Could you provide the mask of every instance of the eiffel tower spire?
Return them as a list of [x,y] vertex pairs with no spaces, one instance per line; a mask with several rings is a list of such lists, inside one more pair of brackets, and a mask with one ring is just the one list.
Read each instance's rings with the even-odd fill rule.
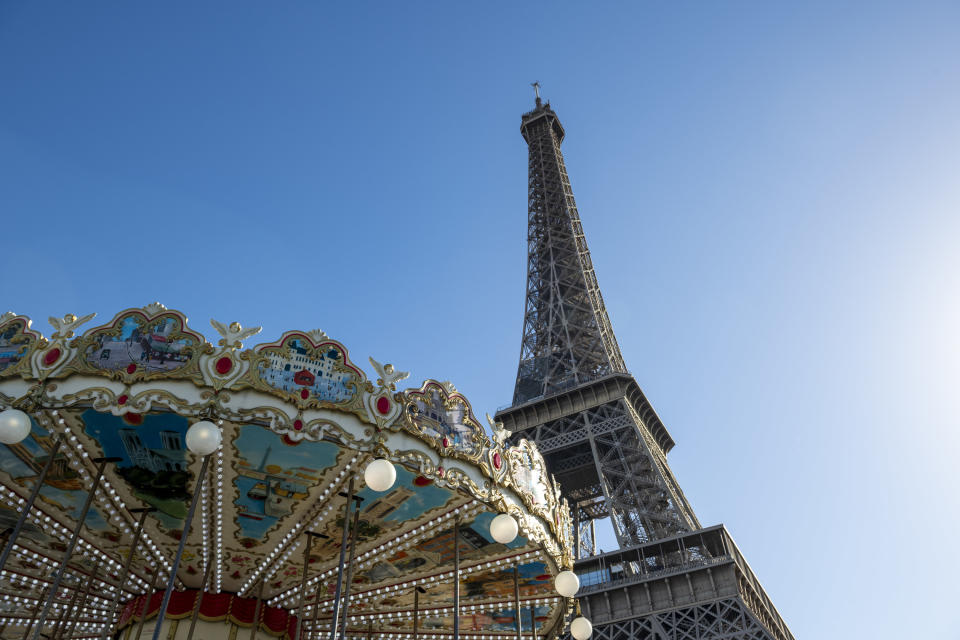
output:
[[[594,637],[603,640],[649,639],[654,640],[794,640],[723,525],[702,528],[665,459],[674,442],[633,377],[627,371],[599,289],[560,147],[565,132],[552,108],[540,98],[539,83],[533,83],[537,94],[535,109],[522,115],[521,132],[529,148],[528,231],[528,265],[521,353],[512,406],[498,412],[496,417],[511,434],[512,443],[524,438],[535,441],[573,510],[576,568],[582,579],[579,601],[594,624]],[[597,522],[609,522],[620,549],[605,553],[598,551]]]
[[627,372],[603,302],[582,228],[560,146],[564,137],[564,130],[550,105],[541,103],[538,83],[533,83],[538,90],[536,108],[522,116],[521,132],[529,147],[528,174],[528,258],[527,285],[521,354],[513,401],[516,404],[613,373]]

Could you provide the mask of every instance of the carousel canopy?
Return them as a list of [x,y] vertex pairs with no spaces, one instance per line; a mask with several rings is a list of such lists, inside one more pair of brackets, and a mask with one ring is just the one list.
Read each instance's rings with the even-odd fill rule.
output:
[[[0,408],[18,408],[31,416],[30,434],[20,442],[0,446],[0,531],[10,533],[43,467],[49,470],[6,563],[0,587],[0,637],[18,637],[43,603],[99,468],[104,472],[52,607],[51,620],[64,613],[82,589],[88,591],[60,637],[99,637],[104,629],[122,629],[156,613],[160,600],[146,595],[164,584],[183,534],[188,507],[199,484],[199,503],[187,535],[167,616],[185,616],[197,605],[205,620],[226,619],[248,627],[256,614],[263,632],[285,637],[297,623],[309,631],[330,633],[344,528],[356,523],[357,541],[348,554],[343,586],[348,637],[412,638],[415,597],[420,638],[449,638],[454,626],[454,558],[459,555],[459,631],[463,638],[515,637],[518,614],[526,633],[534,624],[539,638],[553,638],[561,631],[571,602],[557,593],[553,577],[572,566],[569,513],[535,446],[526,441],[509,447],[498,424],[488,437],[465,398],[449,383],[428,380],[418,388],[396,389],[407,374],[369,359],[377,375],[370,379],[343,346],[320,331],[293,331],[245,350],[242,343],[260,331],[211,321],[220,337],[214,345],[188,326],[185,315],[156,304],[120,312],[107,323],[80,331],[94,316],[50,318],[55,333],[47,338],[32,330],[29,318],[9,313],[0,318]],[[202,460],[184,440],[189,427],[202,420],[218,425],[223,443],[209,456],[204,482],[198,483]],[[121,576],[142,517],[144,522],[126,580]],[[490,524],[498,514],[510,514],[519,529],[510,541],[510,522]],[[347,501],[358,507],[345,519]],[[521,607],[516,607],[515,575]]]

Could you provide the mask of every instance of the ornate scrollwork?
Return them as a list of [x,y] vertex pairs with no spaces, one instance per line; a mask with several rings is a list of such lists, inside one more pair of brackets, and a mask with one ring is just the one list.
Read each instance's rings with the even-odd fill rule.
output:
[[49,323],[56,330],[51,339],[55,340],[59,338],[68,339],[74,336],[74,330],[83,324],[95,317],[95,312],[81,317],[71,314],[66,314],[62,319],[52,316],[48,318]]
[[368,384],[365,374],[349,361],[346,348],[338,342],[331,340],[316,342],[309,334],[299,331],[288,331],[276,342],[256,345],[251,356],[251,366],[247,375],[237,381],[237,385],[245,384],[291,401],[299,407],[335,408],[365,415],[366,411],[362,405],[361,392]]
[[40,341],[45,342],[39,333],[30,330],[31,321],[28,317],[17,315],[11,312],[6,312],[0,319],[0,378],[29,372],[30,352]]
[[233,350],[241,349],[244,340],[257,334],[262,330],[262,327],[243,328],[239,322],[233,322],[228,325],[221,323],[214,319],[210,319],[210,323],[221,336],[218,345]]
[[169,378],[189,378],[199,383],[197,357],[211,348],[204,337],[188,328],[185,315],[156,303],[143,309],[130,309],[119,313],[107,324],[92,328],[70,344],[76,355],[65,367],[64,372],[73,371],[107,376],[129,384],[139,381]]
[[484,450],[489,449],[490,443],[481,426],[474,416],[469,403],[466,398],[457,392],[450,392],[451,386],[429,379],[417,390],[405,391],[406,409],[404,416],[405,426],[409,431],[427,439],[442,455],[478,462],[482,459]]
[[368,416],[376,425],[379,430],[390,427],[402,413],[403,409],[402,396],[398,398],[399,394],[394,394],[397,382],[405,379],[409,376],[408,372],[398,370],[390,363],[383,365],[370,356],[369,360],[379,376],[377,380],[378,388],[374,391],[365,391],[363,402],[367,410]]
[[526,439],[521,439],[518,444],[505,450],[511,486],[515,489],[530,511],[538,515],[553,525],[554,521],[553,513],[559,506],[559,492],[551,484],[542,455],[533,443]]

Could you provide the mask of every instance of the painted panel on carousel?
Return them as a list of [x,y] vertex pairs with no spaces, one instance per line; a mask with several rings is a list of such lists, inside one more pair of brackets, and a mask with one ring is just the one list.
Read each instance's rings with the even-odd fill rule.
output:
[[205,343],[203,337],[186,328],[186,318],[178,312],[165,310],[161,305],[144,309],[126,310],[117,315],[109,324],[91,329],[76,341],[76,345],[82,353],[82,362],[78,367],[112,373],[155,377],[186,368]]
[[237,475],[235,482],[237,496],[234,503],[237,510],[236,521],[243,546],[251,547],[260,542],[279,520],[292,514],[297,505],[306,501],[311,490],[319,484],[326,471],[336,465],[341,449],[331,442],[300,441],[293,447],[281,437],[269,430],[256,425],[240,425],[238,435],[233,441],[236,454],[234,469]]
[[[514,608],[502,608],[504,609],[463,611],[460,617],[460,632],[516,633],[515,619],[516,613]],[[429,611],[422,613],[419,628],[424,632],[447,632],[438,637],[448,637],[452,622],[452,617],[436,617]],[[407,619],[379,621],[373,629],[374,633],[380,628],[393,633],[409,633],[411,622]],[[542,631],[543,624],[551,618],[552,606],[538,605],[533,614],[537,622],[538,633]],[[530,628],[531,612],[528,606],[521,611],[523,633],[526,638]],[[366,637],[366,630],[363,626],[351,625],[350,629],[359,637]],[[498,636],[497,638],[510,636]]]
[[[511,607],[497,610],[485,612],[466,617],[467,622],[466,626],[468,630],[492,632],[504,632],[515,633],[516,627],[516,610]],[[537,630],[541,630],[543,623],[549,620],[552,607],[545,605],[538,605],[532,612],[530,607],[522,607],[521,612],[521,623],[524,634],[528,633],[531,628],[531,619],[536,620]],[[512,588],[512,576],[511,578],[511,590]]]
[[506,453],[509,464],[510,472],[514,485],[532,510],[544,516],[550,521],[554,520],[549,513],[556,500],[546,483],[547,473],[543,458],[539,451],[529,440],[521,439],[517,445],[509,448]]
[[115,473],[127,483],[136,498],[159,510],[153,514],[167,529],[178,529],[182,527],[190,499],[189,487],[194,486],[195,480],[188,468],[193,456],[186,448],[184,438],[190,422],[185,418],[172,413],[144,414],[130,413],[120,416],[89,409],[82,414],[85,433],[100,444],[104,456],[122,458],[114,467]]
[[442,383],[430,380],[425,382],[421,389],[405,392],[407,399],[407,425],[414,432],[430,438],[438,449],[445,453],[455,453],[474,460],[479,458],[487,439],[481,426],[474,416],[468,401],[449,383]]
[[[466,600],[512,599],[514,593],[513,574],[513,568],[509,567],[502,570],[469,575],[464,581],[461,597]],[[541,562],[532,562],[519,566],[519,584],[522,597],[547,596],[552,595],[552,576],[547,574],[546,565]],[[449,598],[448,604],[452,604],[452,595],[444,594],[444,598]]]
[[0,376],[10,375],[19,369],[21,363],[26,362],[28,353],[31,347],[38,339],[38,334],[29,330],[30,320],[25,317],[6,314],[0,318]]
[[317,402],[321,405],[348,405],[359,395],[360,385],[365,379],[365,375],[348,361],[346,349],[340,344],[327,338],[324,334],[315,331],[312,335],[321,338],[317,341],[310,335],[299,332],[287,332],[278,342],[254,347],[260,357],[256,372],[260,381],[283,397],[291,398],[299,402]]
[[[34,421],[30,435],[20,443],[0,446],[0,472],[25,490],[32,489],[54,446],[52,434]],[[76,519],[80,514],[87,495],[81,478],[71,466],[62,448],[48,473],[38,498],[38,503],[43,510],[56,509]],[[103,515],[97,510],[99,506],[93,505],[85,521],[88,528],[98,531],[112,530]],[[19,514],[5,510],[0,516],[0,530],[6,530],[9,523],[11,529]],[[46,535],[41,532],[35,532],[42,537]]]
[[[375,492],[367,488],[358,491],[357,495],[362,498],[358,534],[361,544],[377,539],[388,539],[394,531],[400,530],[409,522],[437,516],[464,502],[453,491],[435,485],[417,474],[397,465],[397,479],[392,488],[386,492]],[[358,572],[356,580],[361,584],[378,581],[398,571],[409,570],[426,565],[435,566],[438,559],[424,556],[424,561],[411,559],[421,555],[415,552],[408,556],[397,557],[396,561],[404,566],[402,570],[387,558],[379,570],[376,565],[364,571]],[[342,506],[336,516],[328,520],[323,531],[330,538],[316,541],[314,548],[318,555],[328,554],[339,547],[343,521]]]
[[[412,546],[382,558],[369,567],[359,571],[354,581],[357,586],[374,585],[383,581],[391,582],[416,574],[432,574],[448,569],[454,558],[454,532],[452,526],[429,538],[420,541]],[[385,495],[379,493],[380,498],[365,506],[361,512],[361,537],[367,529],[367,539],[383,536],[408,519],[418,519],[424,516],[429,517],[431,510],[424,508],[430,504],[442,504],[437,500],[426,499],[426,504],[420,504],[414,498],[415,494],[406,487],[400,487]],[[466,564],[476,564],[526,545],[526,540],[521,537],[506,545],[494,541],[489,532],[489,522],[495,514],[481,513],[471,522],[461,524],[459,541],[461,561]],[[485,597],[485,589],[482,576],[475,574],[473,593],[469,588],[464,591],[464,597]],[[433,487],[439,499],[441,491],[450,494],[447,490]]]

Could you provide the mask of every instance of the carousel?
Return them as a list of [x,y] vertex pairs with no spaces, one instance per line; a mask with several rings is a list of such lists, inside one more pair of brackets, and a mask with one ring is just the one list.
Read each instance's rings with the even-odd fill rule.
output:
[[210,321],[219,336],[214,345],[190,327],[184,314],[156,303],[120,312],[104,325],[92,323],[93,316],[49,318],[54,332],[49,338],[32,329],[29,317],[6,313],[0,324],[0,638],[30,640],[80,638],[165,639],[467,639],[591,637],[590,623],[579,614],[575,596],[580,584],[573,569],[570,513],[535,446],[526,440],[509,446],[504,429],[491,421],[489,436],[462,395],[448,382],[427,381],[417,388],[397,389],[408,374],[370,358],[373,377],[351,360],[345,347],[319,330],[287,332],[274,341],[243,347],[260,329]]

